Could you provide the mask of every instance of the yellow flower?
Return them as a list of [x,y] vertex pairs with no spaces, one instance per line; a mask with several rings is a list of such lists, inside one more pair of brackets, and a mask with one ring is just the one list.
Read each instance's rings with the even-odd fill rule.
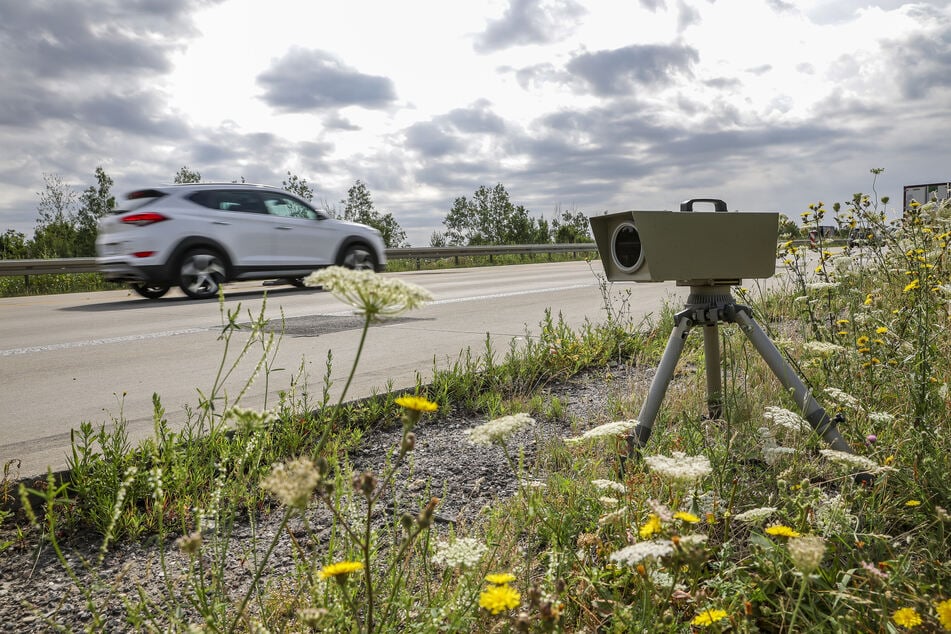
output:
[[674,513],[673,517],[682,521],[693,524],[699,522],[700,518],[693,514],[688,512],[681,512],[683,511]]
[[796,537],[800,537],[800,533],[790,527],[783,525],[774,525],[765,529],[767,534],[775,536],[789,537],[791,538]]
[[923,623],[920,616],[914,608],[900,608],[893,613],[892,620],[899,626],[911,629]]
[[887,466],[891,465],[894,461],[895,459],[894,455],[890,455],[885,458],[884,463]]
[[935,606],[937,613],[938,619],[943,628],[947,630],[951,630],[951,599],[948,599],[936,604]]
[[324,579],[340,576],[344,578],[350,573],[364,569],[364,563],[355,561],[343,561],[337,563],[331,564],[323,567],[319,573],[319,578]]
[[488,611],[493,615],[516,608],[520,603],[520,593],[508,585],[491,585],[480,594],[479,603],[480,607]]
[[496,573],[494,574],[490,574],[485,577],[485,580],[492,584],[499,585],[504,585],[513,582],[516,578],[513,574],[509,573]]
[[873,302],[873,298],[872,294],[868,293],[866,297],[864,303],[866,305],[871,305]]
[[660,532],[662,528],[661,522],[658,516],[654,514],[651,514],[646,522],[639,530],[639,536],[643,539],[647,539],[656,533]]
[[909,292],[916,289],[920,288],[920,282],[917,278],[905,286],[903,292]]
[[429,401],[426,397],[405,395],[395,399],[396,404],[404,408],[420,412],[433,412],[438,409],[438,405]]
[[856,342],[857,346],[862,347],[868,345],[869,341],[869,337],[865,336],[860,336],[860,337],[856,339]]
[[703,627],[707,627],[716,623],[728,617],[728,613],[723,610],[716,610],[708,609],[697,615],[691,622],[692,625]]
[[921,505],[921,502],[918,500],[911,499],[913,500],[908,500],[905,504],[905,506],[912,507],[916,507]]
[[888,332],[888,328],[883,326],[877,328],[876,331],[877,334],[884,334]]

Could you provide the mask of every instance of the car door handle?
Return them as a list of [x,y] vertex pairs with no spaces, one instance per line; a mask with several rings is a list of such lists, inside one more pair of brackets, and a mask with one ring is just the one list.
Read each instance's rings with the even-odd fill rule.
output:
[[289,226],[277,226],[276,229],[281,230],[290,230],[293,228]]
[[231,223],[223,221],[213,221],[212,224],[217,225],[225,226],[229,226]]

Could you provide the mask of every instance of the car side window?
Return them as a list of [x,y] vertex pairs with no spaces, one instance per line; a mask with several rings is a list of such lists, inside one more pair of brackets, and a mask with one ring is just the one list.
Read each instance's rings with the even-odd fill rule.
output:
[[257,193],[257,192],[242,190],[203,190],[190,195],[189,199],[198,204],[208,208],[223,211],[253,213],[267,213]]
[[290,218],[315,219],[320,218],[314,209],[291,197],[283,195],[279,193],[266,192],[261,195],[268,214],[276,216]]

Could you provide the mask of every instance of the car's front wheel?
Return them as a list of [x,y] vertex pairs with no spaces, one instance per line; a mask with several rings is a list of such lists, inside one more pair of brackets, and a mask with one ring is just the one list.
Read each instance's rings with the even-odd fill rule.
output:
[[345,249],[340,259],[340,265],[355,270],[365,270],[376,271],[376,256],[370,248],[363,245],[351,245]]
[[131,289],[141,296],[148,299],[157,299],[162,297],[169,291],[170,286],[166,285],[146,283],[131,284]]
[[217,295],[221,284],[225,281],[227,270],[225,262],[219,254],[211,249],[199,248],[188,252],[182,260],[179,269],[179,286],[190,297],[198,299],[212,298]]

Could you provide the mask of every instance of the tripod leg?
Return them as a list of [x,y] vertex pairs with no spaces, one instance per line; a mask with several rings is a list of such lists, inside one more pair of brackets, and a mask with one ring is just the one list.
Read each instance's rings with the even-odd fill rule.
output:
[[806,419],[817,433],[828,443],[833,450],[854,453],[849,445],[841,435],[826,412],[813,397],[810,392],[773,343],[748,313],[744,310],[737,310],[736,321],[756,349],[785,388],[792,391],[795,400],[803,409]]
[[721,419],[723,409],[722,402],[721,367],[721,357],[719,345],[718,325],[715,323],[704,325],[704,349],[707,390],[707,396],[708,414],[711,419]]
[[667,342],[666,347],[653,379],[646,399],[642,406],[638,418],[638,423],[628,441],[629,447],[634,448],[643,447],[649,438],[656,417],[685,345],[686,337],[692,325],[691,320],[684,316],[678,316]]

